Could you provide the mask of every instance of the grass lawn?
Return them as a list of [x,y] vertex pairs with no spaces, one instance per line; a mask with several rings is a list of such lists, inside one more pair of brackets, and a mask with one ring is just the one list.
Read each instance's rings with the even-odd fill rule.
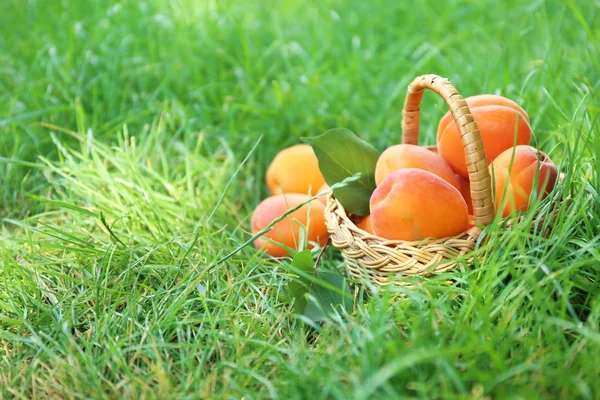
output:
[[[596,399],[600,397],[600,98],[600,2],[589,0],[480,1],[240,0],[105,0],[1,0],[0,5],[0,398],[272,398],[289,399],[446,398]],[[570,197],[570,207],[562,209],[549,239],[532,236],[519,224],[508,235],[491,226],[478,263],[427,279],[414,280],[413,290],[356,287],[354,307],[311,327],[296,315],[287,292],[289,260],[272,261],[248,245],[221,263],[216,262],[248,241],[251,210],[266,196],[265,169],[278,150],[335,127],[349,128],[381,150],[400,141],[401,111],[408,83],[426,72],[448,77],[464,96],[495,92],[515,99],[528,111],[534,132],[532,144],[549,154],[566,177],[552,195]],[[420,144],[433,144],[438,120],[446,110],[441,100],[430,93],[424,97]],[[320,268],[334,269],[343,265],[338,250],[327,248]]]

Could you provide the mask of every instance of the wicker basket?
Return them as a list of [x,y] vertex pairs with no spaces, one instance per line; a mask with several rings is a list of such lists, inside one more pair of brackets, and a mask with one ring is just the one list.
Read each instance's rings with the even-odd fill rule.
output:
[[[351,277],[360,281],[368,280],[377,285],[386,285],[393,281],[394,275],[427,275],[448,270],[456,266],[458,262],[457,258],[463,256],[468,260],[482,231],[481,227],[488,225],[494,220],[495,216],[488,165],[479,131],[465,100],[448,80],[436,75],[425,75],[417,78],[409,85],[403,112],[402,131],[402,143],[418,145],[420,103],[425,89],[431,89],[445,100],[461,134],[469,176],[471,193],[476,226],[457,236],[416,242],[389,240],[367,233],[356,226],[352,219],[332,194],[328,195],[325,218],[333,246],[341,251]],[[429,146],[429,150],[436,151],[435,146]],[[403,286],[407,283],[397,283]]]

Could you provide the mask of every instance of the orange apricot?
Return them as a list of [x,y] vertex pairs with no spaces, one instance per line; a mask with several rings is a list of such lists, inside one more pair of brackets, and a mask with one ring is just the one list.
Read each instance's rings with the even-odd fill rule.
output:
[[325,182],[318,165],[318,160],[311,146],[307,144],[299,144],[287,148],[279,152],[272,161],[267,170],[266,175],[266,183],[271,195],[275,195],[285,193],[296,193],[307,194],[310,192],[313,196],[317,191]]
[[391,173],[398,170],[408,168],[415,168],[431,172],[449,183],[458,189],[459,185],[454,173],[446,161],[437,154],[423,147],[407,144],[402,144],[389,147],[381,154],[376,164],[375,179],[377,186]]
[[[553,190],[558,177],[558,168],[546,154],[531,146],[522,145],[507,150],[502,153],[490,164],[489,169],[493,182],[496,211],[505,217],[516,211],[524,211],[528,209],[532,193],[535,189],[536,198],[543,199]],[[537,188],[533,188],[537,178]]]
[[[329,191],[330,187],[325,183],[318,191],[317,193],[322,193],[328,191]],[[329,195],[323,195],[319,197],[318,198],[318,199],[322,204],[326,206],[327,204],[327,196]]]
[[[503,106],[514,109],[514,110],[519,112],[529,122],[529,117],[525,110],[514,101],[503,96],[490,94],[482,94],[464,98],[471,110],[474,108],[479,107],[493,105]],[[446,128],[446,125],[453,121],[453,119],[449,110],[441,119],[438,126],[438,134]]]
[[456,177],[459,183],[459,190],[461,193],[468,207],[469,214],[473,214],[473,205],[471,195],[470,185],[470,181],[467,179],[456,173]]
[[[529,124],[529,118],[526,112],[513,101],[502,96],[490,95],[480,95],[471,97],[465,99],[469,107],[480,132],[488,164],[492,162],[499,154],[515,145],[528,145],[531,139],[531,130]],[[437,144],[439,155],[446,160],[453,170],[468,179],[468,174],[461,137],[457,126],[448,111],[439,122],[437,132]]]
[[[294,211],[277,223],[267,232],[253,243],[256,247],[275,257],[282,257],[288,254],[286,247],[297,250],[300,242],[301,224],[307,232],[307,239],[311,242],[318,242],[321,246],[325,244],[329,236],[324,217],[324,205],[318,201],[313,201],[302,206],[298,210]],[[309,200],[309,196],[302,194],[282,194],[269,197],[261,202],[255,209],[251,218],[251,228],[252,234],[256,234],[276,219],[280,217],[289,210]]]
[[371,220],[371,215],[366,215],[368,216],[363,217],[361,221],[357,224],[357,227],[370,234],[374,235],[375,233],[372,227]]
[[395,171],[386,177],[373,193],[370,200],[371,218],[371,224],[376,234],[385,238],[412,241],[428,238],[441,238],[454,236],[466,231],[468,224],[468,211],[467,206],[459,190],[438,176],[428,171],[414,168],[408,168]]

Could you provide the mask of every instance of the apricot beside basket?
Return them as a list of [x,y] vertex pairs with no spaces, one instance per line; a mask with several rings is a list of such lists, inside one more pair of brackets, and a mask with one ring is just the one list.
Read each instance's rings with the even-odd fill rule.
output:
[[[325,213],[325,220],[330,234],[332,245],[341,251],[351,277],[359,281],[368,280],[377,285],[386,285],[393,281],[393,275],[424,275],[448,270],[456,266],[458,262],[457,258],[466,255],[474,250],[476,242],[482,232],[482,228],[494,221],[495,215],[488,164],[479,131],[466,102],[449,80],[436,75],[424,75],[416,78],[409,86],[403,111],[402,132],[402,143],[418,145],[420,103],[425,89],[429,89],[441,96],[445,101],[460,131],[468,169],[475,222],[475,226],[457,236],[440,239],[411,242],[396,240],[389,240],[367,233],[356,226],[332,193],[328,195]],[[427,146],[432,151],[436,151],[435,146]]]

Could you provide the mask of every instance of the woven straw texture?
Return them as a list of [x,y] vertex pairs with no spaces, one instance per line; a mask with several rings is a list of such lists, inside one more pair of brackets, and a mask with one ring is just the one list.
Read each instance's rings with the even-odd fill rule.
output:
[[[425,88],[431,90],[443,98],[459,128],[469,174],[471,192],[476,226],[457,236],[441,239],[412,242],[385,239],[368,233],[358,228],[331,193],[327,198],[327,205],[325,211],[325,218],[333,246],[341,251],[351,277],[360,281],[368,280],[377,285],[388,285],[396,274],[409,275],[427,275],[448,270],[457,265],[457,257],[466,256],[467,262],[482,231],[478,226],[485,226],[493,221],[495,212],[492,197],[490,176],[480,133],[466,102],[449,80],[436,75],[425,75],[417,78],[409,85],[403,111],[402,132],[402,143],[418,145],[420,105]],[[430,150],[435,151],[435,147],[429,146]],[[395,283],[403,286],[407,284]]]

